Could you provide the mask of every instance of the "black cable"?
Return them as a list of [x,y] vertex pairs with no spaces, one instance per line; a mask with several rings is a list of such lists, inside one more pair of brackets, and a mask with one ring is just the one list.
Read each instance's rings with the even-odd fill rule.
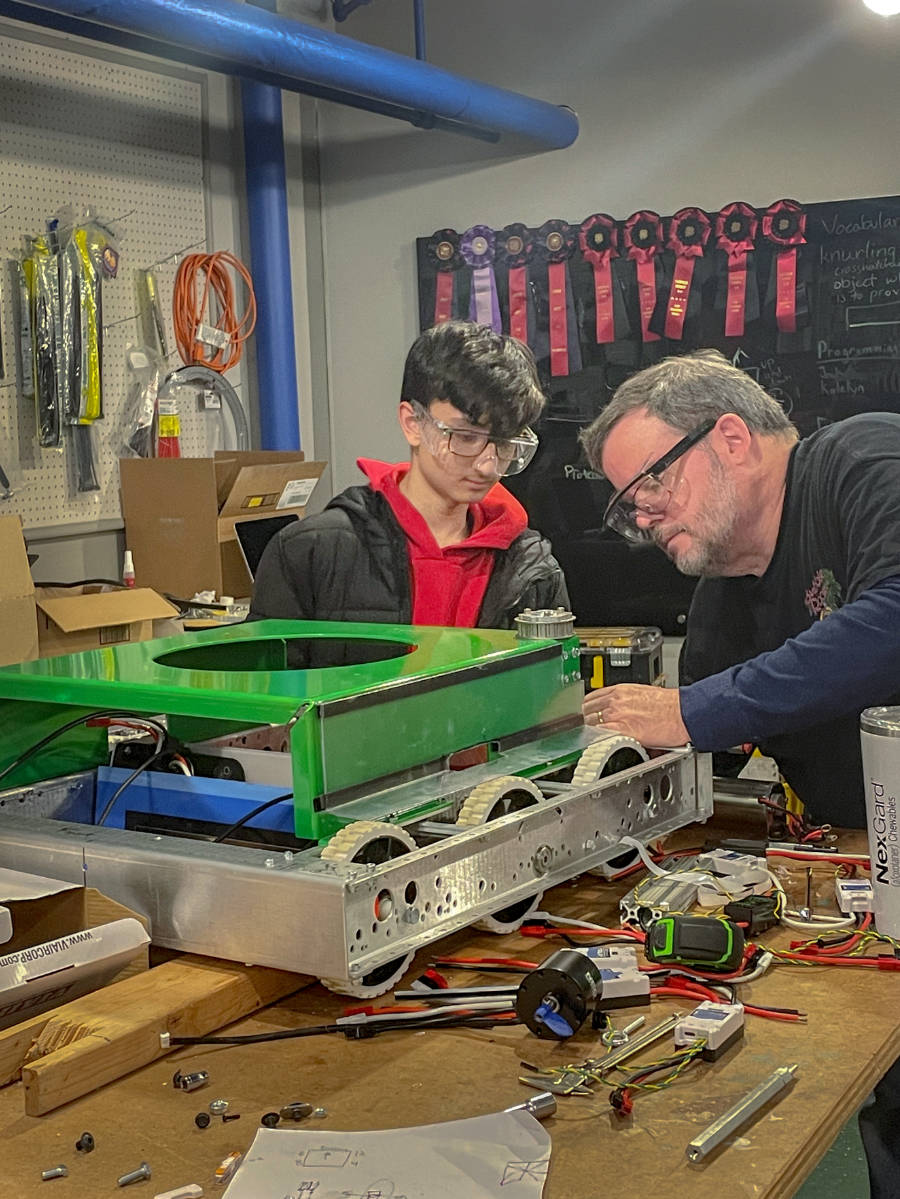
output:
[[[561,938],[570,947],[582,950],[587,948],[604,947],[614,945],[637,947],[640,943],[633,938],[627,937],[606,937],[587,944],[583,938],[575,939],[571,934],[558,931]],[[585,930],[586,934],[591,930]]]
[[443,1028],[457,1026],[480,1027],[493,1027],[499,1024],[512,1026],[522,1023],[518,1020],[480,1015],[461,1016],[448,1013],[445,1017],[434,1017],[420,1021],[388,1021],[365,1024],[331,1024],[310,1026],[299,1029],[281,1030],[277,1032],[228,1037],[169,1037],[170,1046],[197,1045],[245,1045],[341,1032],[350,1039],[365,1039],[385,1031],[421,1031],[434,1027]]
[[23,752],[12,762],[0,771],[0,781],[27,761],[52,741],[72,729],[96,719],[114,719],[119,718],[139,721],[156,730],[160,735],[161,742],[165,740],[166,730],[154,720],[129,712],[113,710],[98,710],[77,718],[55,729]]
[[35,580],[35,586],[41,587],[64,588],[68,588],[91,585],[106,585],[121,589],[124,587],[121,579],[115,580],[104,578],[90,578],[69,582],[45,581]]
[[293,798],[293,792],[279,795],[267,801],[253,809],[219,835],[212,839],[212,843],[222,843],[238,829],[259,814],[278,803]]
[[165,740],[162,740],[154,752],[129,775],[116,790],[105,806],[99,818],[94,822],[97,827],[102,826],[119,797],[134,780],[141,774],[146,771],[168,751]]

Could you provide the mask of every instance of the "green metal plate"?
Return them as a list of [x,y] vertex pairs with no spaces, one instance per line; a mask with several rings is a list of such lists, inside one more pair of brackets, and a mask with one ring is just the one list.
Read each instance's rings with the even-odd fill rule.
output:
[[[577,641],[519,640],[513,632],[328,622],[266,621],[0,667],[0,768],[57,725],[94,708],[168,715],[171,730],[185,740],[211,738],[262,725],[289,726],[297,836],[318,838],[341,822],[339,816],[325,814],[323,797],[439,760],[460,749],[550,725],[578,714],[582,694]],[[9,777],[7,786],[46,777],[68,752],[67,768],[84,768],[103,760],[103,738],[82,729],[71,733]]]

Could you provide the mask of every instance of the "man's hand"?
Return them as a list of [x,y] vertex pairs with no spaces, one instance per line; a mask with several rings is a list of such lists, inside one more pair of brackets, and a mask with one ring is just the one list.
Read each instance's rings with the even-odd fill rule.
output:
[[631,736],[646,747],[665,748],[684,745],[689,739],[689,734],[682,720],[678,690],[646,685],[624,683],[595,690],[587,695],[583,704],[585,723]]

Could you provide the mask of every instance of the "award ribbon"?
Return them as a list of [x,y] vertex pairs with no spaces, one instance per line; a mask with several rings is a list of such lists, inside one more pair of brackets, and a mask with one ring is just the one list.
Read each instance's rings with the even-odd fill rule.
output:
[[462,259],[472,270],[472,287],[470,297],[469,320],[492,328],[495,332],[500,333],[502,328],[494,270],[495,248],[495,236],[493,230],[485,225],[475,225],[462,235],[459,248]]
[[662,245],[661,217],[653,211],[641,210],[631,215],[625,223],[623,237],[627,257],[635,262],[641,319],[642,341],[647,342],[659,340],[659,336],[649,330],[649,325],[656,303],[656,281],[655,258]]
[[570,372],[570,352],[569,347],[567,262],[574,250],[575,240],[573,232],[567,222],[560,220],[548,220],[536,232],[535,249],[548,264],[550,367],[551,376],[567,376]]
[[596,315],[596,340],[598,344],[615,342],[614,315],[612,289],[611,259],[618,256],[618,231],[614,219],[606,214],[598,213],[590,216],[582,222],[579,232],[579,244],[583,258],[593,266]]
[[698,208],[684,208],[675,213],[670,220],[667,245],[675,254],[674,270],[666,310],[664,333],[667,338],[682,339],[696,259],[702,256],[711,231],[711,224],[706,214]]
[[727,254],[728,290],[724,331],[726,336],[743,336],[745,324],[747,273],[747,254],[753,250],[758,224],[755,210],[745,203],[735,202],[726,206],[717,214],[715,228],[716,244]]
[[495,257],[498,264],[507,264],[508,273],[509,334],[527,344],[528,340],[528,308],[527,304],[528,264],[532,257],[534,245],[532,231],[521,223],[512,223],[496,233]]
[[762,231],[764,236],[779,248],[776,257],[776,324],[779,332],[794,333],[796,329],[797,246],[806,244],[805,234],[806,214],[795,200],[783,199],[771,204],[762,218]]
[[453,316],[454,274],[462,265],[459,243],[459,236],[455,230],[449,228],[434,232],[427,243],[426,252],[436,269],[434,325],[448,322]]

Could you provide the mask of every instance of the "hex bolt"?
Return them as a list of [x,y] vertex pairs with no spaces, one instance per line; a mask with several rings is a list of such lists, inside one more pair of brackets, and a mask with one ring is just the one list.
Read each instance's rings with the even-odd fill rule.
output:
[[281,1118],[278,1112],[271,1111],[264,1114],[261,1118],[260,1122],[264,1127],[273,1128],[277,1126]]
[[194,1122],[197,1127],[203,1129],[208,1127],[211,1121],[211,1117],[209,1113],[205,1112],[200,1112],[195,1115]]
[[63,1163],[53,1168],[43,1171],[41,1175],[42,1180],[46,1181],[56,1178],[66,1177],[69,1174],[67,1168]]
[[211,1101],[208,1106],[210,1112],[215,1115],[223,1115],[227,1110],[229,1105],[227,1100],[220,1098],[218,1098]]
[[123,1175],[117,1179],[117,1187],[123,1187],[151,1177],[151,1169],[147,1162],[143,1162],[139,1168]]
[[94,1136],[88,1131],[82,1133],[80,1138],[75,1143],[75,1151],[87,1153],[94,1151],[95,1146]]

